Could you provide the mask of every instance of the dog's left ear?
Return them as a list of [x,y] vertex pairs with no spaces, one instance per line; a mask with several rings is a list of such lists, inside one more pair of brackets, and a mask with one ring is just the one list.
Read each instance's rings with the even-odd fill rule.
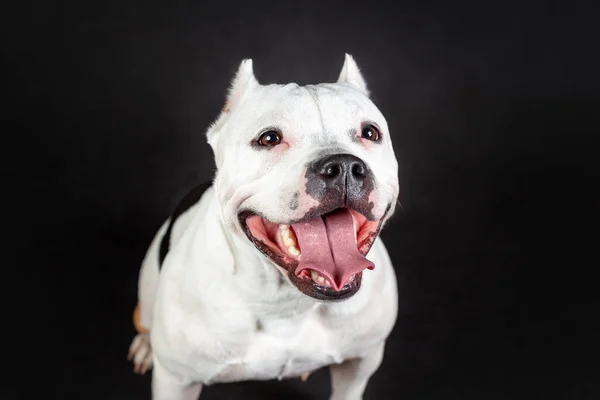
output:
[[345,60],[337,82],[338,83],[344,83],[349,84],[353,86],[361,91],[368,96],[369,92],[365,81],[357,65],[352,56],[346,53],[345,56]]

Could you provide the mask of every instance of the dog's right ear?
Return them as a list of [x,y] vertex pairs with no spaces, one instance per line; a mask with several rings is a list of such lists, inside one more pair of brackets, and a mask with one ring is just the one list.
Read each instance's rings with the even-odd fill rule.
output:
[[244,59],[241,63],[233,80],[230,87],[225,104],[220,115],[214,123],[209,128],[206,134],[209,144],[214,147],[213,144],[213,140],[216,135],[216,132],[220,130],[227,116],[241,101],[246,93],[250,91],[259,84],[254,75],[253,70],[253,64],[252,59]]
[[240,102],[244,95],[248,91],[259,84],[254,75],[253,70],[253,64],[252,59],[244,59],[241,63],[230,87],[226,103],[223,109],[223,112],[227,113]]

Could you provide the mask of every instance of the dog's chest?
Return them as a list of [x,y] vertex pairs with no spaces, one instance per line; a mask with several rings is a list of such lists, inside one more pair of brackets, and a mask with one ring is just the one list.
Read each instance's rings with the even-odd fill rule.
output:
[[239,345],[239,338],[230,338],[233,342],[237,342],[236,351],[223,363],[223,367],[211,380],[215,382],[225,382],[241,380],[286,378],[291,377],[296,377],[327,365],[339,363],[351,356],[356,347],[352,339],[353,335],[346,334],[338,327],[330,326],[327,321],[317,315],[310,315],[306,317],[287,320],[283,319],[271,319],[257,320],[254,332],[249,333],[248,340],[242,340],[243,345]]

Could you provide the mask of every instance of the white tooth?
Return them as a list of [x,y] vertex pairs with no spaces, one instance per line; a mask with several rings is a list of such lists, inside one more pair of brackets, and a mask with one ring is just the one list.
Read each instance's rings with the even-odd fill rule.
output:
[[280,226],[282,230],[289,230],[290,225],[286,224],[281,224]]
[[348,282],[352,282],[355,278],[355,274],[351,276],[348,280]]
[[330,281],[327,279],[325,281],[325,285],[328,286],[332,286]]
[[318,277],[318,275],[316,271],[312,270],[311,271],[311,275],[312,279],[316,281]]
[[319,283],[323,283],[325,282],[325,278],[323,276],[319,275],[318,277],[318,281]]
[[289,229],[286,229],[282,230],[281,234],[284,239],[289,238],[291,238],[291,231]]
[[296,256],[300,255],[300,251],[294,246],[289,246],[288,248],[288,252],[294,256]]
[[288,247],[294,246],[295,248],[296,242],[293,238],[289,237],[284,237],[284,244]]

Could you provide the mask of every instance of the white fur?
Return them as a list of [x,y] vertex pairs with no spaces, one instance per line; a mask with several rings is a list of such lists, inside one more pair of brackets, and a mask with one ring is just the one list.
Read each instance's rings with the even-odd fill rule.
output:
[[[375,215],[380,219],[390,203],[393,211],[398,193],[397,166],[385,119],[367,96],[366,85],[353,59],[347,55],[338,83],[300,87],[296,85],[260,85],[253,76],[251,59],[242,62],[229,94],[226,107],[206,135],[214,151],[218,170],[214,183],[198,203],[176,220],[167,257],[158,273],[158,245],[167,225],[160,229],[148,252],[140,274],[140,299],[142,323],[150,328],[153,359],[153,399],[158,400],[195,399],[205,385],[221,382],[296,377],[331,364],[333,394],[330,399],[361,399],[368,380],[380,364],[386,339],[395,323],[397,311],[396,277],[382,240],[376,240],[368,256],[377,268],[363,273],[362,286],[356,295],[339,302],[318,301],[303,294],[290,283],[278,284],[282,270],[258,251],[241,230],[236,214],[243,207],[253,208],[274,222],[283,223],[301,216],[315,201],[303,192],[305,165],[321,151],[334,149],[355,155],[365,161],[376,177]],[[249,144],[268,128],[277,128],[283,133],[284,143],[270,150],[257,150]],[[362,121],[372,121],[380,127],[384,138],[381,144],[364,143],[351,137],[352,129],[359,135]],[[147,358],[151,349],[137,338],[139,351]],[[288,205],[298,191],[298,207],[292,210]]]
[[352,56],[346,53],[345,57],[345,61],[340,74],[337,82],[341,84],[348,84],[353,86],[360,90],[364,94],[368,96],[369,94],[366,83],[359,69]]

